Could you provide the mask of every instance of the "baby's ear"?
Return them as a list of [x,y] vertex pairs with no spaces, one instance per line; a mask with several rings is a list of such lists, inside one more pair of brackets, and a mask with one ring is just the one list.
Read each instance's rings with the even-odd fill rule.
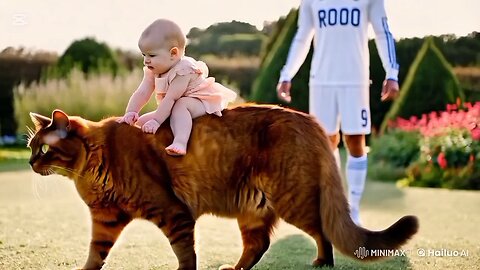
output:
[[174,47],[170,49],[170,53],[172,57],[177,56],[181,55],[180,54],[180,49],[178,47]]
[[30,115],[31,119],[35,126],[36,131],[38,131],[46,127],[51,123],[51,119],[42,115],[36,113],[30,112]]

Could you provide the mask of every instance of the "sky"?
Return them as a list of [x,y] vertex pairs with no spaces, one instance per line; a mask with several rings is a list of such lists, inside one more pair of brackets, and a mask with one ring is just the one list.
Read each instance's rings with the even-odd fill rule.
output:
[[[79,1],[65,0],[0,0],[0,51],[9,46],[16,47],[24,47],[31,50],[43,50],[56,52],[60,54],[75,40],[91,37],[106,43],[111,47],[126,50],[137,51],[138,37],[145,27],[157,18],[167,18],[177,22],[186,34],[193,27],[206,28],[215,23],[235,20],[249,23],[261,29],[265,21],[274,21],[285,15],[293,8],[298,7],[300,0],[204,0],[200,1],[190,0],[83,0]],[[390,29],[396,39],[412,37],[423,37],[427,35],[453,34],[463,36],[474,31],[480,31],[480,0],[385,0]]]

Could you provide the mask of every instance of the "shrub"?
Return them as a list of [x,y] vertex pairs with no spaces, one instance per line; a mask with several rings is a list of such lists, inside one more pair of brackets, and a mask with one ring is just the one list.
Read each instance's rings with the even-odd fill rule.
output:
[[437,187],[463,189],[480,189],[480,103],[472,104],[468,103],[462,104],[448,104],[447,110],[439,113],[433,112],[428,115],[424,114],[421,118],[412,117],[408,120],[399,118],[394,122],[390,122],[390,130],[399,129],[405,132],[414,132],[422,135],[419,141],[420,149],[420,154],[417,160],[410,165],[406,171],[407,177],[399,181],[399,185],[408,186]]
[[419,132],[409,132],[401,130],[395,130],[382,136],[371,139],[371,147],[372,149],[369,155],[370,159],[375,162],[380,161],[385,161],[397,167],[406,167],[413,161],[417,159],[420,151],[420,147],[418,144],[420,136]]
[[382,124],[381,130],[384,132],[389,120],[394,119],[398,117],[407,118],[411,116],[420,116],[425,113],[444,109],[447,104],[455,102],[459,98],[464,101],[464,94],[452,69],[433,42],[433,38],[427,38],[409,70],[408,74],[401,89],[399,98],[395,101],[386,116]]
[[119,67],[118,61],[113,51],[109,48],[107,44],[98,42],[92,38],[85,38],[85,39],[74,41],[59,59],[57,65],[57,70],[52,73],[58,72],[60,76],[66,76],[76,66],[86,74],[94,72],[95,73],[106,71],[112,74],[117,74]]
[[384,180],[389,181],[398,179],[406,176],[405,170],[413,161],[417,160],[420,152],[419,140],[420,136],[419,132],[404,131],[399,129],[397,129],[378,137],[372,137],[370,140],[371,146],[371,150],[369,154],[369,177],[379,180]]

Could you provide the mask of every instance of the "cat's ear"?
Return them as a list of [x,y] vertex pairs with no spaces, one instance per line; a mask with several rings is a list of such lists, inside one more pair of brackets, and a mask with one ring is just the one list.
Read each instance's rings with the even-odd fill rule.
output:
[[70,129],[70,121],[67,114],[62,111],[57,109],[52,112],[52,119],[51,126],[55,128],[59,133],[61,138],[66,138],[67,135]]
[[38,131],[46,127],[51,123],[51,119],[42,115],[36,113],[30,112],[30,115],[31,119],[35,126],[36,131]]

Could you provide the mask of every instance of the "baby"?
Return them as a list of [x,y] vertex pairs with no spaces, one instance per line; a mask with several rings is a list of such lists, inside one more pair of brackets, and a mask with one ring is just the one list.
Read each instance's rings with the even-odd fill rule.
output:
[[[214,78],[208,77],[208,69],[204,62],[185,56],[186,37],[176,23],[165,19],[160,19],[155,21],[144,30],[139,40],[138,45],[144,57],[144,77],[138,88],[131,97],[127,106],[125,115],[117,122],[137,125],[146,133],[154,133],[166,119],[170,116],[170,123],[174,138],[173,143],[165,148],[167,153],[174,156],[181,156],[186,154],[187,146],[192,126],[192,119],[207,114],[214,114],[221,117],[221,112],[227,105],[236,98],[236,93],[220,84],[215,82]],[[158,106],[156,110],[145,114],[139,117],[139,112],[148,101],[154,91]]]

